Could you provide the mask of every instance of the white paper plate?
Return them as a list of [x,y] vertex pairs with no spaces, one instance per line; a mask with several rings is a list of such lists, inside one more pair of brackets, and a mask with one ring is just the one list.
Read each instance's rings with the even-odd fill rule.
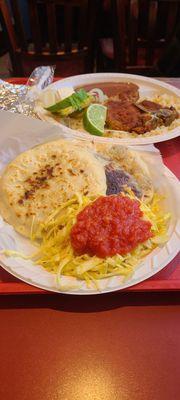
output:
[[[47,271],[39,265],[35,265],[29,260],[24,260],[20,258],[10,257],[0,254],[0,264],[4,269],[14,276],[27,283],[42,289],[48,290],[53,292],[79,295],[100,294],[121,290],[139,283],[154,275],[165,267],[176,255],[180,248],[180,221],[178,213],[179,200],[180,196],[180,185],[176,177],[166,168],[164,170],[164,184],[166,187],[166,193],[168,194],[166,208],[171,212],[172,216],[171,223],[169,227],[169,241],[161,247],[157,248],[151,253],[139,264],[132,277],[123,283],[121,278],[119,276],[101,280],[100,282],[101,292],[93,288],[87,288],[84,281],[79,281],[75,278],[63,277],[62,280],[64,287],[59,287],[57,283],[55,275]],[[29,240],[20,235],[8,224],[0,217],[0,248],[17,250],[27,254],[31,254],[35,251]]]
[[[81,86],[90,84],[94,84],[94,88],[101,82],[132,82],[138,85],[140,89],[140,95],[144,97],[151,98],[158,94],[165,94],[176,97],[178,99],[180,99],[180,90],[168,84],[158,80],[150,78],[137,75],[128,74],[112,73],[97,73],[93,74],[87,74],[74,76],[57,81],[50,85],[53,89],[57,89],[68,84],[75,88]],[[118,143],[130,145],[138,145],[154,143],[165,141],[176,137],[180,135],[180,126],[168,131],[167,127],[163,127],[163,133],[156,135],[147,137],[125,138],[109,138],[93,136],[94,140],[101,142],[102,140],[111,143]],[[36,111],[40,119],[53,123],[62,127],[63,131],[68,132],[76,136],[81,137],[91,138],[92,140],[92,135],[85,133],[73,130],[59,123],[48,113],[41,107],[37,106]]]

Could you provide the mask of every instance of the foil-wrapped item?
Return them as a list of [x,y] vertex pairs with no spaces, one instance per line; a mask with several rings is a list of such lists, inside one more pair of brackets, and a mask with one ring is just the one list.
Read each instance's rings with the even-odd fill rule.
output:
[[36,114],[33,110],[33,106],[31,102],[27,102],[25,101],[29,88],[25,85],[16,85],[1,81],[0,82],[0,110],[4,110],[19,113],[37,118],[38,118]]
[[34,111],[34,104],[41,90],[48,86],[53,80],[55,67],[51,66],[42,66],[36,68],[32,73],[28,80],[26,85],[21,85],[13,84],[0,80],[0,110],[4,110],[22,114],[36,118],[38,118],[37,114]]
[[41,90],[45,88],[50,84],[52,83],[54,75],[55,67],[56,66],[42,66],[35,68],[31,74],[27,82],[27,85],[32,87],[32,86],[36,88],[37,90]]

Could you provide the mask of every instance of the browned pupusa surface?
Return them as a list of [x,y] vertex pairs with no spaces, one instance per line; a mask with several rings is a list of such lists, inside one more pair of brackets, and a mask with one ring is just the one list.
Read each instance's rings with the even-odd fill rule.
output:
[[8,165],[3,174],[0,181],[0,213],[5,220],[12,225],[20,233],[28,237],[30,236],[32,223],[35,231],[38,231],[39,224],[44,221],[48,215],[65,201],[72,197],[76,193],[91,195],[106,194],[106,179],[103,163],[96,158],[92,151],[63,140],[59,140],[41,145],[23,153]]

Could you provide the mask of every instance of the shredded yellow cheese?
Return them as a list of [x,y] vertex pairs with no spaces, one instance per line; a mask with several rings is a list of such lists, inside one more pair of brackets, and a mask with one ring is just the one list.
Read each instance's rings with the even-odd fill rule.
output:
[[[70,234],[72,227],[76,221],[76,217],[81,210],[96,199],[94,198],[89,198],[78,193],[74,197],[64,203],[57,209],[52,212],[44,223],[39,228],[37,234],[33,231],[34,221],[31,228],[31,239],[37,247],[37,252],[31,256],[27,256],[17,251],[5,250],[1,251],[4,255],[31,259],[36,265],[40,264],[47,270],[57,275],[57,283],[63,288],[61,281],[62,276],[74,277],[85,281],[88,287],[93,283],[98,290],[99,288],[98,283],[100,279],[107,278],[120,275],[124,280],[129,278],[133,273],[135,269],[142,259],[158,246],[164,244],[168,239],[167,233],[170,214],[163,212],[161,204],[163,198],[159,194],[155,193],[151,202],[147,204],[139,200],[141,209],[145,219],[150,221],[152,225],[151,229],[154,236],[142,244],[140,244],[132,251],[123,256],[118,254],[114,256],[103,259],[96,256],[90,256],[86,254],[79,256],[75,256],[70,240]],[[127,195],[131,198],[135,198],[134,192],[127,188]]]
[[[151,203],[147,205],[140,201],[140,207],[144,215],[144,218],[150,221],[152,225],[153,237],[142,244],[140,244],[131,252],[123,256],[117,255],[103,259],[96,256],[90,256],[86,254],[80,256],[76,256],[73,251],[70,240],[70,235],[71,229],[75,222],[77,214],[86,206],[95,200],[81,195],[79,193],[70,200],[65,203],[51,214],[44,224],[41,225],[40,230],[41,241],[39,245],[39,250],[34,260],[36,264],[39,264],[49,271],[56,274],[58,283],[60,283],[61,275],[75,277],[82,280],[86,280],[88,287],[92,281],[98,287],[98,279],[106,278],[119,275],[126,279],[130,277],[141,260],[156,247],[164,243],[168,240],[167,234],[168,222],[170,217],[169,213],[164,214],[160,205],[162,197],[156,193],[153,197]],[[130,190],[128,196],[136,198]],[[35,231],[32,236],[35,238]]]

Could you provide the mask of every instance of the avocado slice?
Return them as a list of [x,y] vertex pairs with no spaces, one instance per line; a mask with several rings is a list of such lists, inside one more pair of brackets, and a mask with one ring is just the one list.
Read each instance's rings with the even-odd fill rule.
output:
[[93,98],[87,94],[87,92],[83,89],[81,89],[74,93],[70,96],[51,106],[45,109],[53,113],[58,113],[59,115],[66,116],[71,114],[76,111],[80,111],[84,108],[85,108],[92,102]]

